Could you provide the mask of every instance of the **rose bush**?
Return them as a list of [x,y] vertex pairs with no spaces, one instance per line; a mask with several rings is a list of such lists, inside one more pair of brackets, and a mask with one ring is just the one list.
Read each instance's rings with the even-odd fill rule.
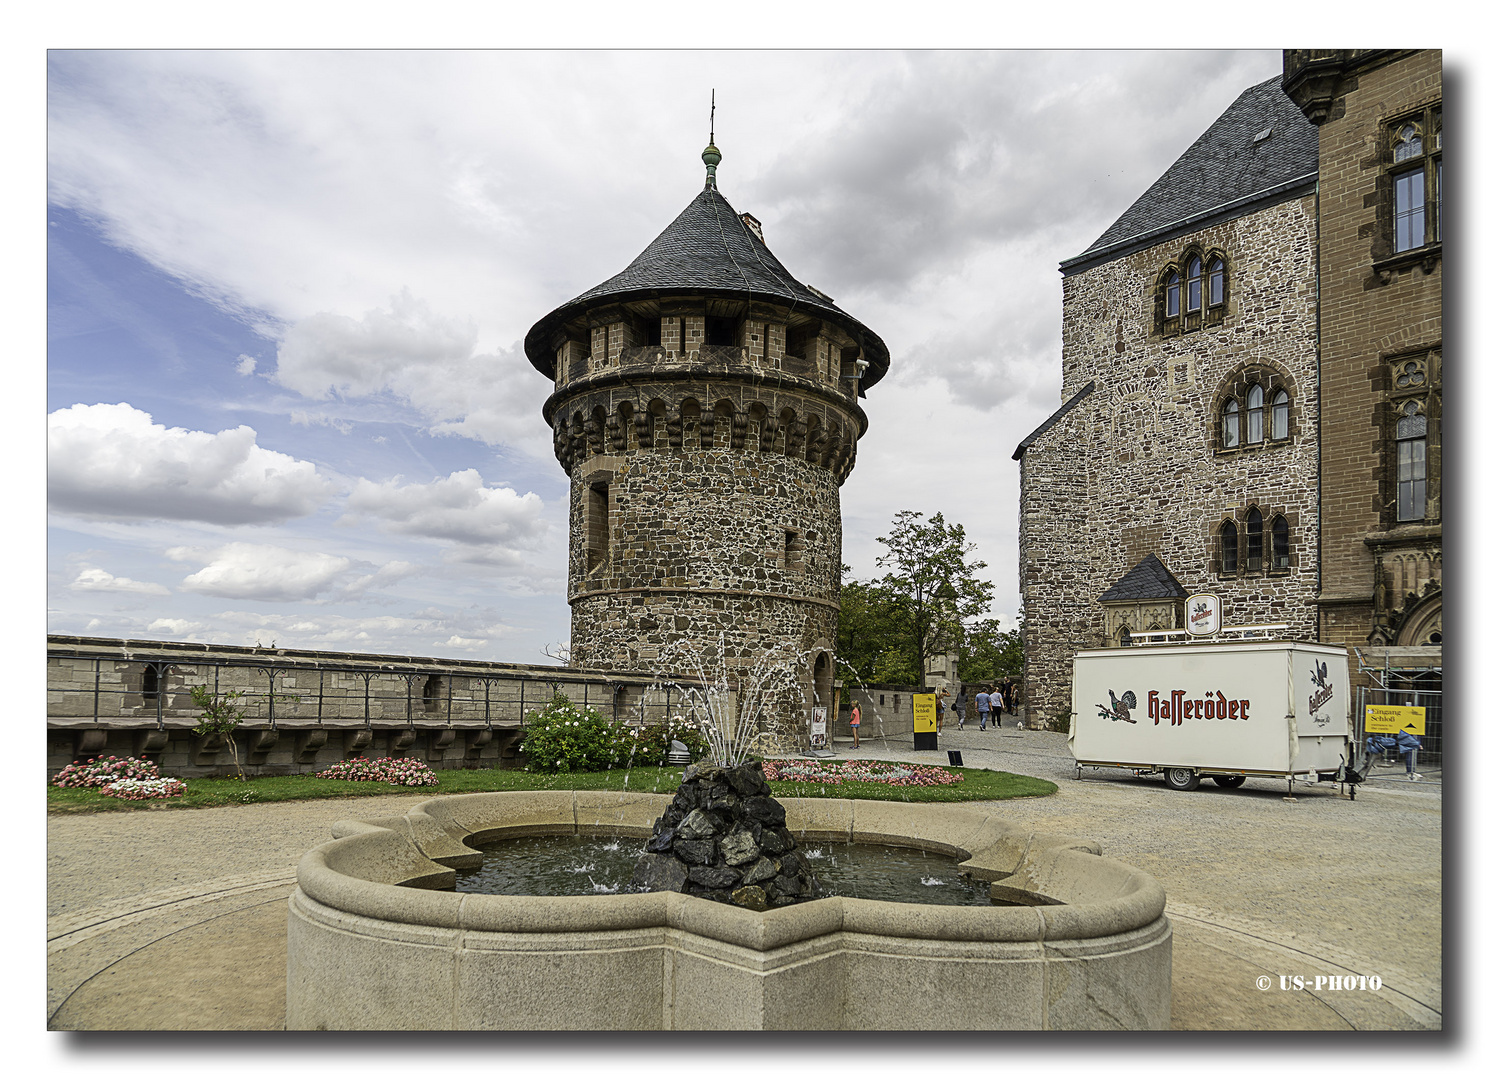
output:
[[836,762],[797,760],[768,760],[763,763],[767,781],[805,782],[837,785],[846,781],[882,784],[894,786],[930,786],[961,783],[963,777],[944,768],[895,762],[860,760]]
[[378,781],[404,786],[436,786],[440,783],[433,771],[423,762],[406,758],[382,758],[378,759],[355,759],[342,761],[314,775],[320,778],[336,780],[365,781]]
[[186,794],[186,783],[179,779],[166,777],[150,779],[119,779],[101,788],[101,794],[128,800],[141,800],[176,797]]
[[135,758],[120,758],[112,756],[90,759],[84,763],[73,762],[54,775],[52,782],[57,787],[104,787],[120,780],[159,780],[160,776],[157,766],[147,760]]

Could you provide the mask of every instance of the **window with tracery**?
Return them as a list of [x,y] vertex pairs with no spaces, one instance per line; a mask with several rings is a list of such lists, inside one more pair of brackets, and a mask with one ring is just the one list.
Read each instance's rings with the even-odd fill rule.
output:
[[1216,535],[1218,541],[1214,570],[1221,576],[1232,577],[1289,573],[1295,564],[1292,555],[1292,524],[1285,513],[1269,511],[1253,504],[1235,519],[1228,517],[1222,521]]
[[1226,262],[1223,253],[1191,248],[1173,262],[1159,275],[1155,296],[1155,331],[1164,335],[1186,332],[1223,322],[1227,297]]
[[1281,375],[1263,368],[1250,368],[1233,375],[1217,403],[1215,443],[1219,451],[1249,451],[1289,442],[1292,437],[1292,398]]

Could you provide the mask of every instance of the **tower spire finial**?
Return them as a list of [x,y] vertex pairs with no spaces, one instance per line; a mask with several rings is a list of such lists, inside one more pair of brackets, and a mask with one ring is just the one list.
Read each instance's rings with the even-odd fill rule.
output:
[[714,125],[715,97],[716,91],[711,91],[710,120],[710,130],[709,143],[703,152],[702,159],[706,166],[706,174],[705,189],[716,189],[716,169],[722,158],[721,154],[714,142]]

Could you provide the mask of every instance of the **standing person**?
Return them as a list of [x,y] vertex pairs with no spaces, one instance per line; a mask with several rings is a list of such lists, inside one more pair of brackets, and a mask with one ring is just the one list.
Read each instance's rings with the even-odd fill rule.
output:
[[861,720],[861,715],[859,705],[855,701],[850,714],[850,726],[853,737],[855,750],[859,747],[859,732]]
[[947,715],[950,710],[952,701],[949,689],[943,686],[937,697],[937,708],[938,734],[944,728]]
[[1004,703],[1004,699],[1001,691],[995,688],[993,692],[990,696],[990,709],[992,721],[995,727],[1001,727],[1001,716]]
[[975,697],[975,705],[979,716],[980,730],[986,730],[990,707],[990,697],[985,686]]
[[965,685],[962,685],[952,707],[957,717],[959,730],[962,730],[967,704],[967,693]]

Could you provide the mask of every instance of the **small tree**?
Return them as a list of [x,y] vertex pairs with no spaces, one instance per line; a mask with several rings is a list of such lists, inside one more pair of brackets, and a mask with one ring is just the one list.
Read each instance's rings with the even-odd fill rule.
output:
[[966,539],[963,526],[948,524],[939,512],[926,521],[919,512],[903,511],[896,514],[890,536],[877,538],[889,551],[875,563],[888,571],[872,585],[879,592],[892,617],[892,635],[918,686],[925,685],[925,663],[930,656],[963,647],[966,628],[982,622],[984,610],[994,597],[993,585],[975,576],[987,563],[969,558],[975,546]]
[[245,710],[237,706],[244,693],[240,690],[232,690],[219,696],[213,694],[204,686],[195,686],[191,688],[192,703],[203,712],[192,733],[199,735],[221,734],[228,745],[239,780],[245,779],[238,756],[234,733],[245,715]]
[[1017,629],[1002,632],[996,619],[989,619],[967,629],[965,644],[961,653],[959,672],[961,679],[968,683],[985,683],[1003,679],[1016,679],[1022,677],[1023,661],[1022,638],[1022,618]]

